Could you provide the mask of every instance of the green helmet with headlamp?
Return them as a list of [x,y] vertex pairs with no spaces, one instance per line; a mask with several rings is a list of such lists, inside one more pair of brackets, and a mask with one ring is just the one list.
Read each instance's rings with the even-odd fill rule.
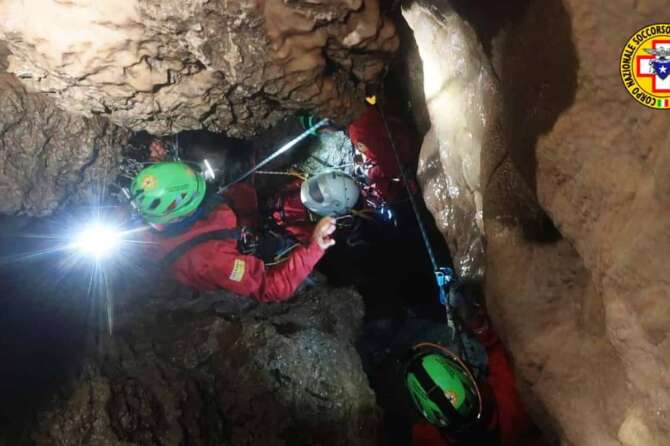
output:
[[433,344],[419,344],[414,349],[414,353],[409,361],[405,370],[405,383],[415,405],[427,421],[436,426],[456,432],[466,429],[473,424],[480,418],[482,410],[481,396],[474,378],[464,363],[455,355],[443,348]]
[[197,209],[204,199],[206,190],[206,182],[202,174],[196,171],[186,163],[178,162],[160,162],[145,168],[136,176],[131,185],[131,198],[137,209],[145,220],[150,223],[163,225],[172,223],[190,215]]

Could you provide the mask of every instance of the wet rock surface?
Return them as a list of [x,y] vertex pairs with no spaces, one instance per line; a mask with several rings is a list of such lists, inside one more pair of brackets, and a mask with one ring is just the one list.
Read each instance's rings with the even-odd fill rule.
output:
[[496,81],[487,57],[472,27],[446,4],[439,8],[431,7],[430,2],[416,2],[402,12],[414,34],[423,65],[423,94],[431,124],[422,143],[418,172],[425,202],[435,219],[449,246],[455,268],[461,277],[480,280],[484,271],[484,232],[482,216],[482,200],[480,178],[480,159],[485,132],[496,122],[498,109],[495,105],[499,98]]
[[378,0],[344,0],[335,2],[270,0],[258,2],[244,0],[226,1],[179,0],[167,1],[109,0],[104,2],[8,1],[0,5],[0,35],[12,52],[9,67],[31,90],[45,92],[53,96],[62,109],[87,115],[104,115],[123,127],[160,134],[203,128],[236,136],[248,136],[299,110],[310,110],[315,114],[345,121],[355,115],[362,103],[365,86],[376,82],[389,56],[397,49],[398,41],[393,23],[381,15]]
[[[57,108],[53,99],[41,94],[28,93],[23,85],[12,75],[0,71],[0,195],[0,214],[19,214],[37,216],[47,215],[66,204],[86,200],[95,202],[95,198],[116,175],[120,150],[130,133],[113,125],[101,117],[85,118],[65,112]],[[4,60],[2,47],[0,49],[0,60]]]
[[325,286],[305,292],[289,303],[274,305],[256,305],[249,300],[222,293],[208,293],[195,300],[188,290],[163,285],[161,290],[118,317],[114,339],[107,340],[99,361],[89,361],[85,371],[40,419],[32,437],[38,445],[178,445],[182,444],[205,445],[278,445],[319,444],[328,445],[375,444],[379,417],[374,395],[368,384],[353,343],[362,321],[362,302],[360,296],[350,289],[332,289]]
[[[626,1],[595,2],[557,1],[543,2],[515,1],[491,7],[489,2],[453,2],[456,12],[473,26],[500,82],[502,114],[483,135],[481,174],[486,251],[485,287],[489,310],[514,359],[521,392],[536,421],[562,445],[662,445],[670,443],[668,418],[669,284],[664,270],[670,248],[670,207],[667,200],[669,116],[644,108],[626,93],[616,69],[624,41],[640,27],[656,22],[664,7],[661,0],[632,5]],[[458,233],[462,228],[454,225],[447,230]]]

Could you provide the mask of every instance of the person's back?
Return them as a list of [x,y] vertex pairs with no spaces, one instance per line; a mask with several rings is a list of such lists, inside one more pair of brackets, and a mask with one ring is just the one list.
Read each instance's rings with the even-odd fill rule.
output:
[[[240,251],[240,243],[246,231],[238,227],[238,218],[229,204],[219,201],[215,197],[205,200],[205,185],[203,177],[184,163],[170,162],[156,164],[145,169],[134,179],[132,187],[132,201],[153,229],[147,240],[147,250],[151,258],[174,276],[179,281],[197,289],[212,290],[221,288],[262,301],[280,301],[290,298],[324,253],[325,249],[334,244],[330,236],[335,230],[334,219],[324,218],[315,227],[312,239],[305,245],[296,246],[280,264],[267,268],[263,260],[249,252]],[[238,197],[239,204],[247,204],[244,199]]]
[[[316,241],[296,247],[285,261],[275,266],[267,268],[262,260],[254,255],[240,253],[238,237],[227,239],[213,239],[193,246],[177,258],[168,268],[172,275],[182,283],[201,290],[223,289],[264,302],[287,300],[307,276],[325,252]],[[150,242],[154,244],[153,255],[158,259],[163,259],[180,246],[199,236],[237,227],[237,219],[232,209],[226,204],[221,204],[202,219],[198,220],[185,232],[171,236],[164,236],[159,233],[152,235]]]

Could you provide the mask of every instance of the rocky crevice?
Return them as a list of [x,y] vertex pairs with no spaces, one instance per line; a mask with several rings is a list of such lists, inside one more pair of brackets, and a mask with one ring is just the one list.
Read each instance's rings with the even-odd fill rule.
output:
[[[513,357],[521,392],[536,421],[559,442],[574,445],[660,445],[668,443],[667,403],[668,313],[668,284],[663,269],[670,247],[669,208],[666,198],[668,171],[668,116],[640,106],[627,94],[614,67],[620,55],[622,41],[640,27],[653,22],[663,9],[661,1],[651,1],[631,12],[624,2],[609,2],[607,6],[558,0],[540,3],[517,1],[491,9],[483,2],[453,2],[446,14],[426,6],[425,14],[448,24],[454,14],[473,27],[495,76],[493,83],[500,94],[482,131],[480,178],[486,254],[485,288],[489,310]],[[448,212],[455,212],[459,203],[448,203],[452,195],[433,185],[439,180],[440,170],[423,170],[424,195],[442,197]],[[458,153],[463,146],[444,144],[453,138],[429,133],[423,145],[435,147],[440,158],[470,155]],[[457,265],[464,254],[455,239],[467,239],[468,225],[450,224],[444,229]],[[452,116],[431,114],[432,129],[447,125]],[[465,191],[468,185],[457,171],[443,174]],[[479,57],[464,61],[464,67],[480,64]],[[419,48],[430,46],[415,33]],[[428,110],[435,101],[426,95]]]
[[33,437],[37,445],[74,445],[78,444],[199,445],[224,444],[245,445],[321,444],[328,445],[375,444],[379,419],[374,394],[370,388],[353,344],[362,320],[362,302],[360,296],[351,290],[322,287],[302,294],[286,304],[256,306],[251,301],[223,293],[209,293],[194,301],[190,291],[164,285],[160,290],[138,300],[131,310],[118,318],[113,338],[106,340],[102,356],[89,356],[83,374],[70,385],[70,390],[54,401],[51,409],[42,413]]

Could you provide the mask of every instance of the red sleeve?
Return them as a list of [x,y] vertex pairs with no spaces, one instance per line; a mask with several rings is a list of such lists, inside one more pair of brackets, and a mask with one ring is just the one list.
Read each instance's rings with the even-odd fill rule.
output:
[[412,427],[412,446],[449,446],[449,444],[442,436],[437,428],[425,421],[415,423]]
[[175,272],[178,280],[200,289],[212,290],[222,288],[237,294],[250,297],[263,302],[282,301],[291,297],[297,288],[309,274],[325,252],[316,243],[296,248],[285,262],[267,269],[263,261],[253,256],[240,254],[229,241],[212,241],[192,249],[177,262]]
[[324,254],[324,250],[318,246],[317,242],[312,242],[306,246],[302,245],[294,250],[286,261],[269,269],[263,282],[261,287],[251,296],[258,300],[266,302],[271,301],[282,301],[291,297],[297,288],[311,272],[316,264]]
[[489,323],[489,328],[477,336],[487,349],[489,373],[487,381],[492,388],[496,402],[501,435],[501,446],[507,446],[517,445],[521,437],[530,430],[531,422],[520,399],[516,385],[515,378],[502,343]]

